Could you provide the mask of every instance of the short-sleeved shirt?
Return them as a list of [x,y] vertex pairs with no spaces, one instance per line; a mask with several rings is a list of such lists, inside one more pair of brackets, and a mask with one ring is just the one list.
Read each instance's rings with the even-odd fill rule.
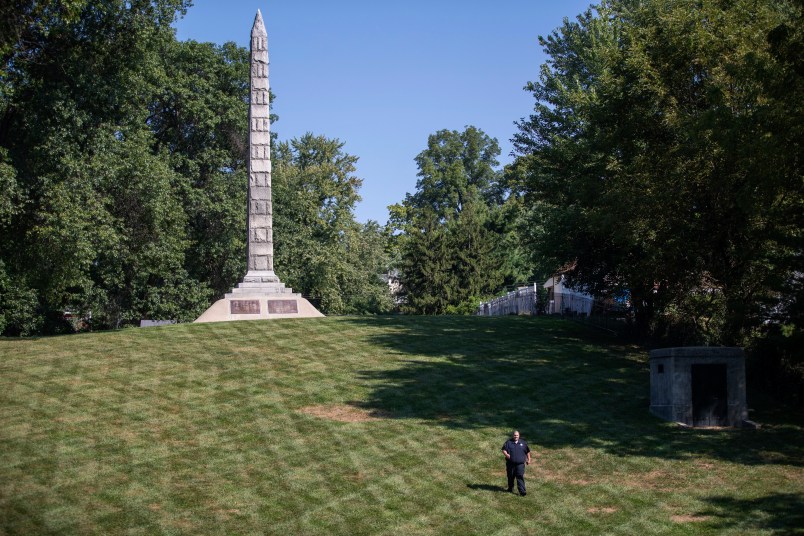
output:
[[524,440],[520,439],[514,443],[513,439],[509,439],[503,446],[502,449],[509,453],[510,457],[510,462],[519,464],[521,463],[525,463],[527,459],[527,455],[530,451],[530,450],[527,444]]

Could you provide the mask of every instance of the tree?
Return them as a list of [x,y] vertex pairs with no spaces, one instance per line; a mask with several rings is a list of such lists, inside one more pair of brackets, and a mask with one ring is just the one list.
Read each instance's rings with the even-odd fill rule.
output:
[[629,288],[642,329],[680,341],[735,344],[761,326],[778,301],[783,283],[800,270],[802,209],[801,161],[801,121],[803,80],[789,51],[796,50],[802,6],[792,2],[731,1],[605,2],[564,25],[542,42],[550,58],[537,82],[527,85],[537,101],[533,116],[521,121],[514,142],[529,171],[527,193],[535,255],[550,259],[556,268],[563,266],[576,284],[598,292]]
[[445,314],[450,305],[458,305],[455,297],[456,289],[461,283],[453,269],[449,232],[432,211],[426,210],[416,214],[407,226],[401,248],[400,268],[401,272],[402,297],[405,301],[403,309],[407,312],[418,314]]
[[354,175],[357,158],[342,151],[343,142],[308,133],[300,138],[279,143],[274,154],[273,179],[275,253],[277,270],[283,281],[304,294],[320,299],[321,309],[328,314],[388,312],[392,306],[389,289],[380,276],[387,268],[385,249],[386,235],[374,221],[362,226],[354,220],[354,206],[360,199],[358,191],[362,181]]
[[233,43],[218,45],[188,41],[173,43],[166,48],[164,62],[171,70],[160,70],[156,78],[157,88],[146,121],[153,132],[155,149],[166,154],[173,169],[183,177],[180,195],[188,226],[187,270],[196,280],[208,283],[215,296],[223,296],[242,276],[246,271],[245,244],[247,177],[248,140],[249,52]]
[[[0,35],[0,283],[0,330],[11,335],[72,330],[63,318],[65,310],[89,319],[93,328],[119,327],[146,318],[195,319],[213,299],[231,288],[245,272],[245,228],[249,52],[233,44],[177,43],[171,24],[190,4],[184,0],[123,1],[119,0],[75,1],[65,2],[18,2],[2,9],[4,27],[14,31]],[[293,278],[304,288],[324,294],[325,311],[379,310],[387,305],[375,263],[366,262],[370,253],[354,244],[363,239],[375,249],[385,236],[375,227],[358,225],[351,216],[359,183],[352,175],[354,158],[337,151],[331,161],[293,163],[300,178],[291,184],[303,191],[283,191],[280,172],[278,204],[310,201],[299,217],[320,216],[309,229],[287,217],[290,227],[278,228],[279,245],[305,241],[312,228],[305,252],[322,252],[323,264],[302,267],[303,257],[287,254]],[[305,159],[319,149],[311,138],[298,153]],[[308,271],[320,277],[308,286]]]
[[405,203],[418,209],[429,207],[443,220],[458,218],[466,204],[490,198],[495,186],[499,181],[499,172],[495,168],[500,165],[497,160],[500,150],[498,142],[473,126],[468,126],[463,132],[442,130],[428,137],[428,147],[415,158],[419,170],[416,193],[407,197]]
[[480,298],[497,291],[505,279],[520,267],[518,262],[505,262],[513,255],[503,246],[511,244],[501,238],[515,229],[499,216],[517,205],[513,203],[506,206],[509,192],[496,159],[500,151],[498,143],[477,128],[469,126],[463,132],[443,130],[429,137],[427,148],[416,157],[419,173],[416,193],[407,195],[402,203],[390,207],[392,226],[401,234],[397,238],[401,259],[401,281],[406,302],[405,309],[412,313],[431,314],[473,310]]
[[154,146],[153,133],[148,127],[149,106],[158,87],[157,82],[169,68],[162,59],[175,39],[170,24],[187,4],[168,1],[128,3],[109,1],[105,2],[73,2],[61,7],[49,3],[24,6],[16,13],[23,23],[14,46],[4,48],[0,113],[0,140],[6,165],[12,167],[10,190],[15,210],[5,224],[0,250],[10,286],[4,298],[16,293],[34,300],[38,316],[48,320],[43,327],[49,330],[65,329],[61,319],[63,310],[92,313],[95,324],[116,326],[149,315],[189,318],[201,307],[207,292],[185,272],[186,220],[179,201],[184,180],[166,162],[165,154]]

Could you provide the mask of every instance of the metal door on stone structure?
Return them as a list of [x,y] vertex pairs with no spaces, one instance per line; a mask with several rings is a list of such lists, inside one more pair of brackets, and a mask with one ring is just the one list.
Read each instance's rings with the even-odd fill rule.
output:
[[691,366],[692,407],[693,417],[693,426],[727,426],[727,366],[723,364],[697,364]]

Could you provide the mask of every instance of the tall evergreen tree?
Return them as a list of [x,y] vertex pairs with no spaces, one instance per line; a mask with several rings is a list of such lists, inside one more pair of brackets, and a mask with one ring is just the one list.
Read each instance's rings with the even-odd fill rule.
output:
[[385,243],[387,237],[376,223],[360,224],[354,220],[354,206],[360,199],[358,191],[362,181],[354,175],[357,157],[343,153],[343,142],[309,134],[277,145],[274,157],[273,176],[274,217],[277,269],[282,279],[295,289],[320,300],[321,309],[326,313],[357,313],[389,311],[393,307],[388,286],[379,276],[388,270]]
[[449,306],[456,304],[457,287],[461,284],[453,265],[449,231],[432,211],[426,210],[416,214],[406,228],[401,248],[401,259],[400,263],[402,292],[404,311],[419,314],[445,314]]
[[500,152],[498,143],[477,128],[469,126],[463,132],[443,130],[429,137],[427,148],[416,157],[419,173],[416,193],[408,194],[402,203],[390,207],[392,225],[402,234],[398,237],[401,259],[400,280],[406,302],[405,309],[413,313],[436,314],[472,310],[481,297],[491,294],[499,288],[507,274],[501,270],[500,258],[508,254],[498,247],[503,241],[500,235],[492,231],[493,223],[492,214],[499,210],[506,197],[503,186],[503,175],[496,160]]

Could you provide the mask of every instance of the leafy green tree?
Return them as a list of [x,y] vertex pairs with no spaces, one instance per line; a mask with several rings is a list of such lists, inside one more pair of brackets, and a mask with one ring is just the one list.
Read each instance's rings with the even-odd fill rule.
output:
[[154,134],[156,150],[165,152],[173,169],[182,177],[180,195],[188,226],[187,270],[196,280],[207,282],[216,296],[223,296],[242,276],[246,271],[245,244],[247,177],[248,140],[249,52],[231,42],[221,46],[189,41],[172,43],[166,50],[165,65],[171,66],[171,70],[160,70],[154,79],[159,90],[155,91],[147,122]]
[[642,328],[684,342],[737,343],[764,323],[780,298],[781,284],[800,271],[802,212],[801,161],[801,122],[803,80],[791,53],[800,44],[801,3],[742,0],[725,4],[714,0],[661,2],[608,1],[565,24],[541,42],[549,56],[538,81],[527,86],[537,100],[533,116],[521,121],[514,142],[528,169],[527,195],[530,238],[536,255],[565,270],[578,285],[600,292],[629,288]]
[[[64,310],[92,318],[93,327],[116,327],[150,317],[192,320],[245,274],[245,227],[249,51],[232,44],[177,42],[171,23],[188,8],[189,1],[75,0],[68,2],[18,2],[2,7],[0,46],[0,308],[0,329],[13,334],[69,330],[62,318]],[[290,210],[279,212],[277,231],[280,264],[286,254],[291,283],[322,298],[326,310],[334,312],[380,311],[391,307],[386,285],[377,276],[386,261],[384,243],[388,235],[375,225],[359,225],[352,216],[359,182],[353,175],[355,158],[341,153],[339,143],[309,136],[294,146],[285,184],[278,173],[277,206],[287,202]]]
[[388,285],[379,277],[388,269],[385,251],[386,234],[372,221],[363,226],[354,220],[354,206],[360,199],[358,191],[362,181],[354,175],[357,158],[343,152],[343,142],[308,133],[300,138],[279,143],[275,150],[273,170],[274,232],[276,267],[281,279],[298,291],[319,299],[323,312],[336,314],[349,313],[384,312],[392,308]]
[[34,0],[17,0],[0,4],[0,60],[2,64],[0,68],[0,75],[7,74],[10,69],[15,69],[14,64],[18,62],[27,56],[35,56],[37,50],[50,28],[65,22],[74,22],[78,19],[80,12],[87,4],[87,0],[52,0],[48,1]]
[[429,207],[444,221],[458,217],[466,204],[491,197],[494,187],[499,181],[499,171],[495,169],[500,164],[497,160],[500,150],[498,142],[473,126],[468,126],[463,132],[442,130],[428,137],[428,147],[415,158],[419,170],[416,193],[407,196],[405,203],[418,209]]
[[200,308],[208,293],[185,272],[186,218],[179,202],[184,181],[167,163],[167,155],[155,147],[152,131],[148,127],[154,94],[161,90],[155,82],[171,68],[164,60],[166,51],[175,39],[170,23],[187,7],[184,2],[73,2],[61,7],[49,3],[30,5],[17,13],[24,22],[15,45],[4,49],[0,114],[0,140],[6,164],[13,167],[11,191],[16,212],[6,223],[0,249],[9,281],[28,297],[35,288],[38,315],[53,321],[44,328],[59,329],[61,313],[66,309],[93,314],[93,321],[100,326],[115,326],[146,316],[188,318]]
[[390,237],[388,228],[370,220],[364,224],[353,224],[343,233],[342,238],[344,251],[345,269],[340,275],[340,283],[346,303],[345,311],[351,314],[374,314],[391,312],[395,307],[388,284],[381,276],[390,272],[393,265],[388,249]]
[[8,274],[4,263],[0,259],[0,333],[5,333],[11,335],[29,335],[37,333],[42,327],[43,319],[38,313],[38,300],[35,290],[27,287],[24,281],[19,277],[15,277]]
[[516,228],[513,224],[519,214],[517,201],[512,197],[496,158],[500,152],[498,142],[470,125],[463,132],[443,130],[429,137],[427,148],[416,157],[419,173],[416,193],[408,194],[402,203],[391,206],[391,225],[401,234],[395,238],[400,254],[401,281],[405,300],[405,310],[412,313],[433,314],[473,310],[480,298],[496,291],[505,281],[516,280],[523,273],[521,259],[514,260],[516,249],[508,249],[515,241]]

